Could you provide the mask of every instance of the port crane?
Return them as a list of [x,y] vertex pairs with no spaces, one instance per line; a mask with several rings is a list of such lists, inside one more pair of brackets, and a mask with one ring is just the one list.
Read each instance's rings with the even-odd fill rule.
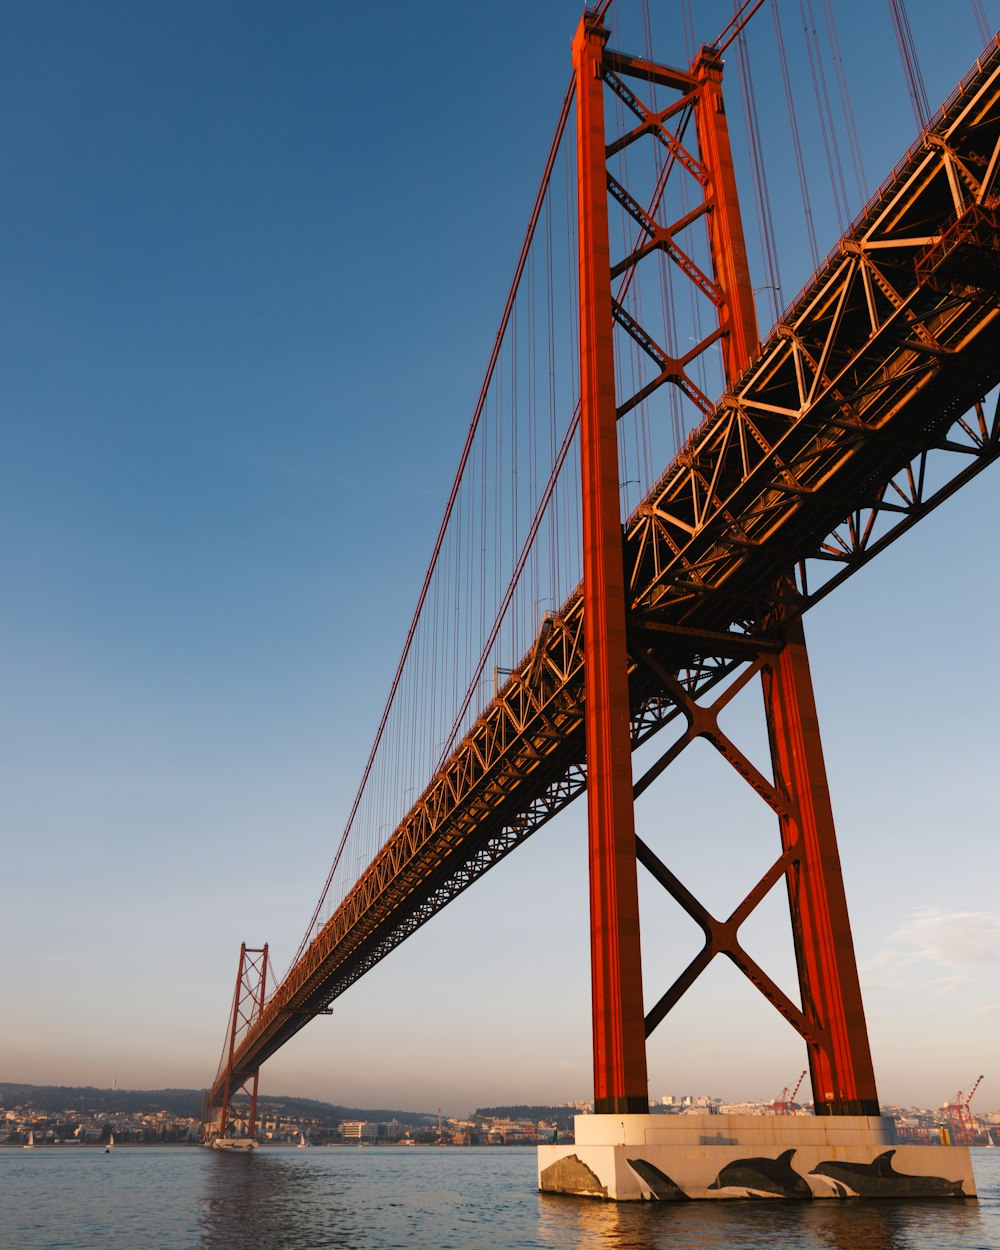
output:
[[785,1087],[780,1098],[771,1104],[775,1114],[782,1115],[790,1115],[797,1095],[807,1071],[803,1070],[800,1074],[794,1088]]
[[945,1113],[952,1142],[958,1145],[968,1145],[973,1142],[978,1132],[978,1127],[969,1107],[971,1101],[983,1078],[982,1073],[976,1079],[966,1096],[961,1089],[957,1092],[952,1102],[943,1104],[941,1110]]

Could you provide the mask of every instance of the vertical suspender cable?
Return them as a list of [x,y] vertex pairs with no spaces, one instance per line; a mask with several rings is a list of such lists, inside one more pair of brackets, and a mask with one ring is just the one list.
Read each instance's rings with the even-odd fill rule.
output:
[[984,44],[989,42],[993,33],[991,29],[983,2],[983,0],[971,0],[973,11],[979,30],[981,38]]
[[803,25],[808,59],[831,186],[832,198],[840,234],[844,231],[850,216],[839,153],[836,143],[836,131],[822,67],[822,59],[810,0],[798,0]]
[[889,0],[890,14],[902,63],[915,119],[920,130],[926,128],[931,114],[922,75],[910,26],[904,0]]
[[451,731],[440,751],[438,763],[442,762],[451,751],[459,733],[479,680],[500,630],[543,519],[553,495],[559,475],[575,436],[580,422],[580,408],[578,404],[565,433],[559,453],[551,470],[545,490],[537,506],[529,529],[516,560],[503,598],[496,611],[492,628],[484,644],[476,671],[469,683],[466,695],[453,723]]
[[351,811],[322,891],[292,963],[298,962],[312,937],[312,932],[333,879],[367,784],[411,648],[474,440],[536,226],[568,118],[575,90],[575,76],[571,76],[545,166],[486,373],[439,530],[431,558],[388,697]]
[[865,176],[860,142],[844,69],[844,63],[831,0],[822,0],[828,36],[847,134],[848,142],[860,201],[864,202],[868,197],[867,180]]
[[736,38],[737,58],[743,94],[744,115],[752,161],[751,170],[758,209],[758,221],[763,255],[769,279],[768,289],[771,299],[773,318],[777,321],[783,302],[772,207],[770,200],[762,144],[762,136],[757,108],[748,49],[742,28]]
[[812,263],[814,271],[819,267],[820,260],[812,208],[797,116],[795,106],[779,9],[776,3],[772,6],[772,11],[779,62],[783,82],[796,166],[802,199],[804,216]]

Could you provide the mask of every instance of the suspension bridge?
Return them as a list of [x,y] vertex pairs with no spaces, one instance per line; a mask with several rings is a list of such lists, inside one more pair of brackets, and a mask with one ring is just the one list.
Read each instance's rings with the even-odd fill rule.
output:
[[[648,1112],[645,1040],[718,954],[730,959],[804,1040],[817,1116],[877,1121],[879,1110],[801,618],[1000,455],[1000,45],[980,3],[972,5],[984,46],[940,109],[930,111],[903,2],[888,5],[918,133],[854,218],[848,217],[847,166],[863,186],[862,157],[831,6],[803,4],[798,52],[782,4],[734,6],[732,21],[697,45],[684,7],[688,54],[680,69],[658,60],[644,3],[633,52],[618,43],[610,2],[585,12],[572,43],[572,72],[471,425],[387,703],[336,856],[298,951],[277,979],[266,947],[242,949],[223,1057],[206,1104],[209,1137],[253,1139],[259,1067],[399,943],[587,790],[596,1122]],[[706,739],[772,811],[780,834],[774,859],[727,918],[712,915],[636,830],[632,805],[696,737]],[[782,309],[778,250],[748,36],[769,19],[773,72],[787,95],[788,137],[814,275]],[[636,865],[641,865],[703,932],[703,949],[652,1004],[643,1001]],[[788,893],[799,993],[795,1002],[742,947],[739,928],[779,883]],[[824,259],[818,250],[806,153],[813,145],[794,92],[805,64],[841,234]],[[772,769],[764,775],[720,725],[720,714],[740,690],[760,678]],[[661,734],[669,743],[634,776],[633,754]],[[742,104],[748,153],[733,153],[734,96]],[[756,295],[768,290],[775,320],[761,336]],[[547,1187],[599,1193],[565,1170]],[[753,217],[760,246],[752,266],[743,221]],[[738,168],[751,182],[741,201]]]

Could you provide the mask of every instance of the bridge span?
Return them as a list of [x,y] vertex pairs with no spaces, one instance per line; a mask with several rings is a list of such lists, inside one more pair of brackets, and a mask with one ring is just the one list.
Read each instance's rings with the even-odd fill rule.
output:
[[[983,403],[1000,381],[1000,55],[995,44],[977,63],[885,181],[625,523],[623,544],[628,636],[628,690],[633,748],[679,717],[692,723],[692,703],[739,667],[776,651],[800,615],[1000,455],[997,413]],[[584,790],[586,779],[583,593],[579,587],[545,622],[488,707],[446,758],[383,848],[266,1002],[213,1084],[209,1101],[214,1108],[355,980]],[[655,77],[654,71],[609,53],[610,74]],[[936,454],[955,466],[931,489],[926,466]],[[641,341],[642,331],[616,306],[617,322]],[[657,360],[656,343],[642,345]]]

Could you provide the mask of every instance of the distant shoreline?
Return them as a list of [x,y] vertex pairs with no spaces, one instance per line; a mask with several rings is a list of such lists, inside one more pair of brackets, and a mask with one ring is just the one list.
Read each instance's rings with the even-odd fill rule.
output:
[[[71,1150],[91,1150],[100,1152],[108,1149],[108,1144],[103,1141],[91,1141],[77,1145],[70,1141],[37,1141],[30,1150],[61,1150],[65,1148]],[[200,1141],[117,1141],[110,1150],[132,1150],[136,1148],[144,1149],[148,1146],[163,1146],[172,1150],[201,1145]],[[23,1141],[0,1141],[0,1150],[23,1150],[27,1149]]]
[[[447,1149],[466,1150],[472,1148],[499,1150],[534,1148],[539,1143],[531,1142],[519,1142],[502,1145],[483,1145],[475,1147],[448,1142],[436,1143],[415,1143],[412,1147],[401,1142],[365,1142],[363,1147],[353,1142],[329,1142],[310,1144],[309,1149],[323,1150],[332,1149],[356,1150],[361,1149]],[[112,1151],[154,1148],[178,1149],[205,1148],[205,1143],[199,1141],[191,1142],[126,1142],[115,1142]],[[68,1142],[35,1142],[33,1150],[61,1150],[104,1152],[107,1144],[102,1142],[73,1144]],[[258,1142],[258,1149],[299,1149],[295,1142]],[[0,1151],[16,1151],[25,1149],[24,1143],[0,1142]],[[566,1144],[572,1144],[567,1136]]]

